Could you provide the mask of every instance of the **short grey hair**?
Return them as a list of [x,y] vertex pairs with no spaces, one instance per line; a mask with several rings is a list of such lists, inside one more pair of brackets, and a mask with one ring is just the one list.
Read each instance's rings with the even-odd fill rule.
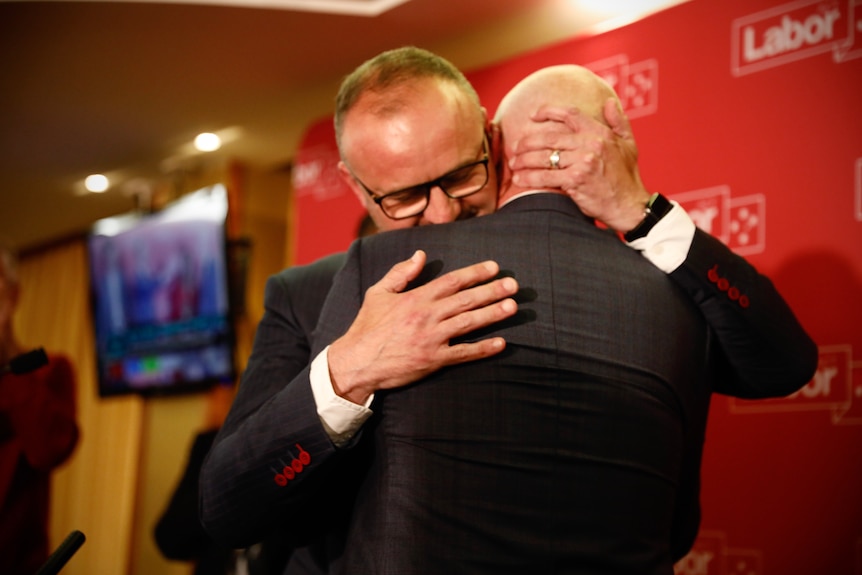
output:
[[365,93],[380,93],[388,89],[409,84],[422,79],[436,79],[451,83],[461,90],[477,108],[482,109],[477,92],[461,71],[449,61],[434,53],[414,46],[406,46],[383,52],[366,61],[344,78],[336,98],[334,121],[337,144],[343,158],[342,141],[345,118],[348,113]]

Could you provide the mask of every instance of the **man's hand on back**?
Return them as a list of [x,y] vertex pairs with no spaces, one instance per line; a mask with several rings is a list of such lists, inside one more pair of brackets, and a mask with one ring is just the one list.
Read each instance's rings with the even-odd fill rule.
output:
[[420,249],[410,259],[395,265],[378,283],[368,289],[358,315],[346,334],[331,344],[328,355],[331,379],[337,395],[361,405],[377,390],[400,387],[416,381],[445,366],[476,360],[495,355],[504,349],[505,341],[498,336],[471,343],[449,344],[449,340],[510,317],[517,311],[517,305],[511,297],[519,288],[514,278],[506,277],[491,281],[499,272],[499,266],[494,261],[486,261],[450,272],[408,292],[402,292],[410,282],[418,276],[425,264],[426,255]]

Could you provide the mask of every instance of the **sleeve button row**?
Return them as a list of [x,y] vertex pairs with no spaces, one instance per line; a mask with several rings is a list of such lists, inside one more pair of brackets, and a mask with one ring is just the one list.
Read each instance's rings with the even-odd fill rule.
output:
[[744,295],[737,287],[731,285],[728,279],[720,276],[718,270],[718,266],[717,264],[707,272],[708,278],[711,283],[715,284],[720,291],[725,292],[729,299],[738,303],[743,308],[747,308],[751,305],[748,296]]
[[298,473],[302,473],[306,466],[311,462],[311,455],[306,451],[297,442],[296,446],[299,451],[298,455],[292,459],[290,463],[284,466],[281,472],[277,472],[274,477],[275,483],[282,487],[286,486],[290,480],[294,479]]

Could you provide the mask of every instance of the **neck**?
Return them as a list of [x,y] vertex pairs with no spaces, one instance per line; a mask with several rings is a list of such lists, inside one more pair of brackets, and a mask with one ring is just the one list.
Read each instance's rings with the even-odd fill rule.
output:
[[518,198],[529,195],[542,193],[547,194],[567,195],[565,192],[559,189],[531,189],[512,186],[502,191],[499,196],[497,206],[498,209]]
[[499,188],[497,207],[498,209],[504,205],[519,197],[534,193],[552,193],[565,195],[565,192],[560,189],[529,188],[516,185],[513,181],[513,174],[504,156],[502,163],[498,172]]

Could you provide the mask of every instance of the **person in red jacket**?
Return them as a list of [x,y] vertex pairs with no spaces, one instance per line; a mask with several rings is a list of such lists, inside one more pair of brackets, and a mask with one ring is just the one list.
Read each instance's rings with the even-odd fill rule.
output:
[[[0,572],[9,575],[32,575],[46,562],[50,551],[48,535],[50,472],[69,458],[78,441],[79,432],[76,420],[75,373],[71,362],[64,356],[50,355],[48,364],[28,373],[18,373],[4,369],[0,373]],[[15,259],[10,251],[0,248],[0,366],[6,366],[25,351],[15,336],[12,320],[20,292]]]

